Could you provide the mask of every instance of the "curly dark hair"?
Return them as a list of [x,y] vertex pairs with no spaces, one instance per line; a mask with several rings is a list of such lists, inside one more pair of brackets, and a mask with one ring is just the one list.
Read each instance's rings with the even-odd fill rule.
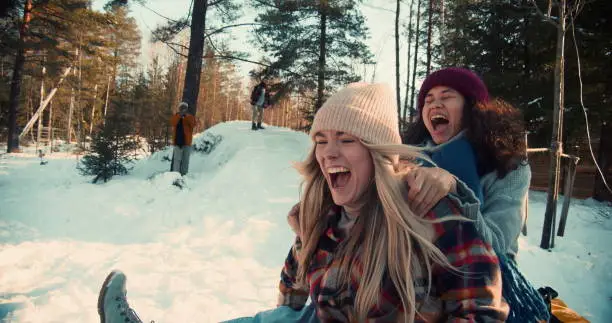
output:
[[[525,131],[522,113],[509,103],[501,99],[494,99],[485,103],[479,102],[475,104],[472,99],[466,98],[462,119],[463,127],[466,131],[466,136],[476,152],[477,168],[480,177],[495,170],[500,179],[505,177],[511,171],[517,169],[519,165],[523,165],[527,163],[526,143],[524,135]],[[420,114],[416,121],[403,134],[403,143],[413,145],[419,145],[431,137],[425,126]]]

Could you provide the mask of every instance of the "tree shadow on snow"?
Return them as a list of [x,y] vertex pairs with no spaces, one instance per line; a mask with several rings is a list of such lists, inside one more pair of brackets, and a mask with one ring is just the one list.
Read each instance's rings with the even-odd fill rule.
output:
[[13,312],[23,307],[23,303],[3,303],[1,304],[0,305],[0,322],[11,322]]
[[[12,322],[13,316],[13,312],[22,308],[26,305],[22,302],[14,302],[10,300],[20,296],[21,296],[38,301],[45,297],[48,293],[54,290],[58,289],[64,285],[64,283],[57,283],[44,287],[35,289],[28,292],[22,293],[17,292],[15,293],[0,293],[0,323],[8,322]],[[5,303],[4,301],[9,301]]]

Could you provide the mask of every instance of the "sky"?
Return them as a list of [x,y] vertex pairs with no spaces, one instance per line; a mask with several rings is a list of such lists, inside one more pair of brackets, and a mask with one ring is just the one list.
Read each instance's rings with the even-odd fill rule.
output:
[[[191,156],[189,173],[185,176],[183,190],[171,184],[181,175],[168,171],[172,146],[137,161],[129,175],[116,177],[104,184],[90,184],[91,177],[80,175],[75,167],[80,157],[71,153],[75,146],[55,142],[59,151],[44,157],[46,164],[42,166],[33,146],[24,148],[24,154],[0,154],[0,322],[23,323],[99,323],[96,305],[99,290],[105,276],[113,269],[122,270],[127,276],[127,293],[130,304],[145,322],[168,323],[196,323],[215,322],[248,315],[275,307],[281,268],[295,236],[286,221],[286,215],[299,198],[301,178],[291,163],[305,159],[312,141],[306,133],[267,125],[265,130],[253,132],[249,121],[233,121],[215,125],[193,138],[196,148],[213,135],[223,138],[209,155],[194,151]],[[572,200],[564,237],[556,237],[554,248],[550,251],[539,248],[546,203],[546,193],[530,191],[529,199],[528,236],[520,236],[517,263],[524,274],[536,287],[551,286],[570,307],[594,323],[609,323],[612,316],[612,251],[612,208],[591,200]]]
[[[374,82],[385,82],[391,84],[395,89],[395,45],[394,38],[395,0],[365,0],[362,9],[371,37],[366,41],[378,64],[367,68],[364,74],[366,81],[371,82],[374,75]],[[175,19],[186,16],[190,7],[191,0],[148,0],[144,6],[132,1],[130,7],[131,11],[130,15],[135,19],[142,34],[141,63],[148,63],[154,52],[165,52],[165,45],[161,44],[154,45],[150,44],[150,31],[160,24],[164,24],[167,20],[161,16]],[[229,44],[232,49],[253,53],[252,59],[257,60],[262,56],[249,40],[249,27],[240,27],[232,30],[231,35],[237,38]],[[400,67],[402,72],[401,83],[405,81],[406,42],[405,37],[400,37]],[[243,15],[237,22],[253,22],[256,13],[246,6],[243,10]],[[240,72],[246,77],[254,65],[249,63],[236,62]],[[401,23],[408,22],[408,1],[402,2],[401,13]],[[101,10],[107,0],[94,0],[94,9]]]

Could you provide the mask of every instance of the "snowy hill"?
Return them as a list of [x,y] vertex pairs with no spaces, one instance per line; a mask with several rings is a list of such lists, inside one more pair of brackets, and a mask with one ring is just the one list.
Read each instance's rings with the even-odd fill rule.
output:
[[[195,138],[196,145],[213,134],[224,138],[210,154],[193,153],[184,190],[172,185],[177,175],[169,172],[168,149],[138,162],[130,175],[114,178],[106,184],[94,185],[76,171],[76,156],[65,153],[52,154],[47,165],[40,165],[37,157],[29,153],[3,155],[0,161],[0,322],[99,322],[95,307],[99,287],[106,274],[114,268],[122,269],[128,276],[129,301],[145,321],[168,322],[213,322],[254,313],[275,306],[279,273],[293,237],[285,219],[288,210],[298,200],[299,176],[290,163],[304,159],[310,144],[308,135],[281,128],[272,127],[253,133],[248,122],[228,122],[214,127]],[[536,285],[549,285],[558,290],[565,301],[593,322],[608,322],[612,317],[612,256],[608,248],[612,243],[612,219],[605,215],[611,210],[591,201],[576,201],[572,206],[565,237],[557,239],[557,247],[550,253],[539,248],[545,195],[533,192],[530,198],[529,237],[521,238],[520,265]]]

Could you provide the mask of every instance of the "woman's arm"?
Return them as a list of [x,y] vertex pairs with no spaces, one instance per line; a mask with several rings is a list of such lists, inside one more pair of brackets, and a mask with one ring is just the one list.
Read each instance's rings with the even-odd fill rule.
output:
[[481,209],[474,204],[475,195],[462,181],[457,181],[457,194],[450,194],[457,197],[459,205],[462,209],[465,216],[475,221],[476,228],[483,239],[492,245],[495,251],[513,255],[519,250],[517,241],[524,221],[526,212],[527,196],[531,178],[531,171],[529,165],[521,165],[515,170],[510,172],[502,179],[497,178],[497,173],[486,174],[482,179],[484,195],[484,204]]
[[296,237],[295,242],[291,248],[285,261],[285,264],[281,272],[281,279],[279,285],[279,292],[280,292],[277,305],[280,306],[288,306],[296,310],[301,310],[304,306],[309,296],[308,290],[307,286],[299,286],[297,283],[297,276],[298,266],[297,255],[302,245],[299,237]]
[[[491,173],[484,176],[482,182],[484,197],[484,204],[482,208],[476,195],[467,185],[444,170],[439,168],[415,168],[406,177],[406,181],[410,187],[408,201],[417,214],[424,214],[423,209],[429,207],[426,212],[439,202],[442,197],[449,195],[462,210],[463,215],[475,221],[477,229],[484,241],[492,245],[495,250],[511,254],[516,254],[518,246],[517,241],[525,216],[527,197],[531,176],[531,171],[529,165],[521,165],[515,170],[510,172],[502,179],[497,178],[497,173]],[[419,195],[420,199],[410,197]]]
[[405,179],[408,189],[407,201],[413,211],[419,215],[424,216],[430,210],[444,197],[451,193],[456,191],[456,178],[446,170],[436,167],[420,167],[418,166],[413,168],[406,174]]

